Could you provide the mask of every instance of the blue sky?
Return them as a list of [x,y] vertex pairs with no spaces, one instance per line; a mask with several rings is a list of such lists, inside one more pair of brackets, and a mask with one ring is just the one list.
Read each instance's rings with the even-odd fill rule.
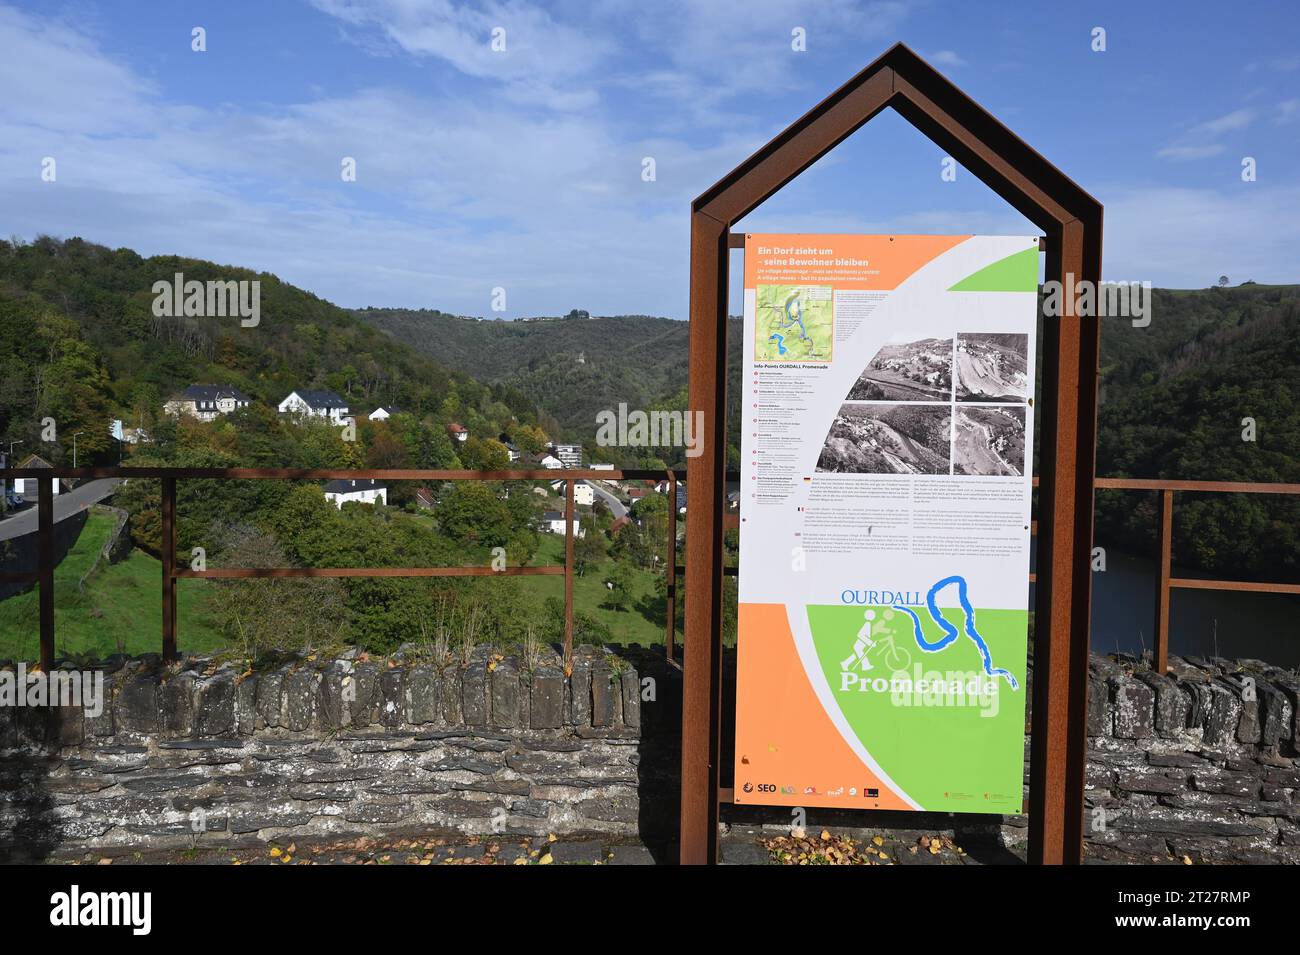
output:
[[[391,305],[490,315],[492,289],[506,289],[507,317],[589,311],[686,316],[689,201],[894,42],[907,42],[1106,205],[1105,277],[1198,288],[1226,273],[1232,281],[1300,282],[1300,4],[1113,3],[707,0],[458,3],[450,0],[228,0],[217,2],[0,1],[0,234],[79,236],[147,254],[176,253],[264,270],[345,306]],[[1031,233],[1038,231],[966,172],[942,182],[940,150],[887,111],[738,226],[754,231]],[[191,51],[191,29],[206,29],[207,52]],[[1257,160],[1257,182],[1240,180],[1245,156]],[[1106,28],[1106,52],[1091,51],[1091,30]],[[339,176],[344,156],[357,160],[355,183]],[[57,181],[41,181],[41,161],[56,159]],[[790,48],[794,28],[806,31],[806,52]],[[656,180],[642,181],[643,158],[655,159]],[[505,30],[505,52],[489,48],[496,27]]]

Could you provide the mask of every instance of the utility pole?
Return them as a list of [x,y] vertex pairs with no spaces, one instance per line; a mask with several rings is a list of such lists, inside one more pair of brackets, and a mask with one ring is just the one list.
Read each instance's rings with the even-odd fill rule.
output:
[[76,432],[73,436],[73,442],[74,446],[73,450],[74,454],[73,467],[77,468],[77,437],[85,432]]

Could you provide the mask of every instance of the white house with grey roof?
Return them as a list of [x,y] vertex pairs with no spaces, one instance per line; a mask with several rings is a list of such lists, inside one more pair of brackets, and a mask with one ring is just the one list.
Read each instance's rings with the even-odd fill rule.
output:
[[[542,532],[565,535],[565,512],[551,510],[543,513],[539,528]],[[575,537],[585,537],[585,531],[580,525],[580,516],[575,513],[573,521],[573,533]]]
[[349,409],[346,401],[335,392],[328,390],[295,390],[279,403],[278,410],[281,414],[289,414],[304,417],[318,417],[340,426],[350,423]]
[[341,510],[345,503],[354,502],[354,503],[387,505],[387,486],[370,479],[339,479],[330,481],[324,487],[325,498]]

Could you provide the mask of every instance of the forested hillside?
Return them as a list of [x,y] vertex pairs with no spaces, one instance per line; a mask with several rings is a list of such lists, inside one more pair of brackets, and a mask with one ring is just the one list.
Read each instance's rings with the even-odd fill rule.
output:
[[[113,417],[148,430],[168,396],[194,383],[230,384],[260,403],[275,405],[293,389],[330,388],[349,400],[353,411],[364,415],[380,404],[394,404],[420,417],[431,415],[439,422],[458,420],[476,434],[494,436],[512,420],[535,425],[537,415],[528,399],[502,385],[487,386],[358,321],[350,312],[283,282],[274,275],[173,256],[145,258],[128,249],[113,250],[77,239],[41,238],[30,244],[0,241],[0,433],[58,463],[71,452],[71,441],[40,442],[39,421],[52,416],[61,436],[83,431],[78,440],[79,463],[116,460],[117,449],[106,428]],[[152,313],[154,281],[171,281],[178,271],[188,280],[260,280],[260,319],[256,327],[242,327],[238,318],[158,318]]]
[[[1127,319],[1107,318],[1102,323],[1102,384],[1098,470],[1099,475],[1273,482],[1300,481],[1300,287],[1247,285],[1199,290],[1154,290],[1150,325],[1136,328]],[[632,407],[683,406],[688,344],[686,323],[640,316],[513,322],[464,319],[429,311],[367,310],[357,314],[395,337],[472,374],[509,383],[560,420],[566,436],[591,441],[597,411],[625,401]],[[1186,564],[1227,575],[1293,580],[1300,578],[1300,502],[1285,497],[1180,495],[1176,509],[1175,557]],[[1098,497],[1098,534],[1108,545],[1147,554],[1154,545],[1154,494],[1104,492]],[[741,323],[733,318],[730,337],[729,392],[734,396],[739,383]],[[733,400],[727,429],[733,453],[738,433],[738,408]],[[1242,440],[1242,418],[1256,419],[1256,441]]]
[[[70,463],[73,435],[77,436],[78,464],[115,463],[123,452],[126,466],[503,469],[507,450],[494,440],[503,430],[528,451],[542,447],[531,404],[517,394],[448,369],[356,320],[350,313],[268,275],[174,257],[143,258],[128,250],[111,250],[78,240],[41,239],[31,244],[0,242],[0,437],[57,463]],[[352,504],[341,510],[326,500],[320,482],[182,480],[177,487],[177,551],[184,565],[201,552],[209,567],[485,565],[499,546],[516,566],[532,559],[540,544],[534,521],[544,503],[534,494],[497,485],[463,483],[433,488],[436,509],[416,507],[412,483],[389,486],[387,507]],[[509,642],[531,632],[548,639],[555,633],[553,605],[531,595],[512,578],[492,582],[387,578],[211,582],[201,593],[201,612],[231,645],[254,655],[270,647],[318,647],[347,643],[382,651],[418,636],[445,641],[454,627],[466,643],[489,637]],[[156,318],[151,285],[177,272],[195,280],[256,280],[261,282],[261,323],[243,328],[237,318]],[[207,422],[163,414],[163,400],[193,383],[232,384],[252,398],[251,405]],[[130,512],[130,537],[143,554],[159,556],[161,544],[158,482],[133,479],[119,487],[112,502]],[[317,418],[302,420],[278,414],[275,406],[291,390],[331,388],[345,397],[357,417],[355,434]],[[0,615],[0,636],[27,654],[35,646],[31,620],[20,614]],[[121,449],[108,433],[114,417],[144,428],[148,440]],[[380,403],[402,409],[385,421],[371,422],[364,416]],[[454,443],[445,427],[453,420],[468,426],[472,437]],[[44,418],[55,420],[55,440],[42,435]]]
[[[596,448],[594,441],[597,412],[617,409],[620,401],[632,409],[684,409],[687,378],[688,328],[685,322],[645,316],[570,317],[528,321],[507,321],[455,317],[435,310],[363,309],[354,313],[367,322],[441,362],[484,380],[504,384],[537,405],[554,422],[565,439],[584,442],[591,458],[632,466],[682,463],[681,449],[642,449]],[[739,388],[741,323],[737,318],[730,322],[729,349],[730,390]],[[734,446],[739,422],[738,405],[731,410],[729,433]]]
[[[1186,291],[1155,290],[1150,326],[1137,329],[1123,319],[1102,320],[1102,395],[1097,473],[1114,476],[1264,482],[1300,482],[1300,287],[1247,285]],[[1179,494],[1175,504],[1175,559],[1231,578],[1295,581],[1300,578],[1300,502],[1295,497]],[[1103,491],[1098,500],[1098,538],[1150,553],[1154,545],[1155,495]],[[1244,440],[1248,433],[1246,419],[1254,419],[1254,440]]]

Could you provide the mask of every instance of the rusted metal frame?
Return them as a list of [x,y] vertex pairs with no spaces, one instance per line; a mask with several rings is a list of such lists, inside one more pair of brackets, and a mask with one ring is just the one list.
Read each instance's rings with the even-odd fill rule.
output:
[[484,471],[417,469],[311,469],[289,468],[229,468],[121,467],[59,468],[0,469],[0,477],[19,478],[53,477],[63,479],[90,479],[113,478],[163,479],[168,477],[180,479],[289,480],[376,479],[398,481],[444,480],[523,481],[550,481],[570,477],[576,480],[633,480],[662,478],[662,469],[591,470],[587,469],[547,469],[504,471]]
[[[1039,571],[1034,652],[1034,693],[1031,728],[1029,861],[1038,864],[1082,863],[1086,761],[1087,664],[1089,652],[1092,532],[1100,330],[1097,318],[1074,315],[1074,302],[1065,302],[1060,318],[1044,318],[1044,379],[1054,387],[1045,389],[1041,455],[1046,463],[1040,484]],[[1065,224],[1049,245],[1046,276],[1064,283],[1066,275],[1095,282],[1100,278],[1100,207],[1090,222],[1075,220]]]
[[40,649],[40,665],[43,672],[51,672],[54,664],[54,573],[55,559],[54,554],[53,483],[57,478],[38,480],[38,571],[39,585],[38,606]]
[[728,228],[784,186],[885,108],[893,94],[894,71],[886,68],[866,77],[872,68],[868,67],[765,146],[694,202],[693,212],[705,214]]
[[383,578],[408,577],[530,576],[561,575],[567,571],[565,565],[543,565],[534,567],[509,567],[499,570],[488,567],[339,568],[212,568],[202,571],[179,569],[172,574],[175,578],[198,579],[302,578],[337,578],[370,577]]
[[[1008,152],[1021,157],[1034,156],[1040,164],[1046,165],[1046,161],[988,113],[959,92],[922,89],[896,72],[894,82],[897,95],[890,104],[899,114],[1006,201],[1049,234],[1039,242],[1041,251],[1050,252],[1057,229],[1078,215],[1069,202],[1040,187],[1033,176],[1024,172],[1020,160],[1009,158]],[[971,132],[971,124],[988,128],[983,135]]]
[[1169,631],[1171,604],[1171,571],[1173,492],[1163,488],[1159,493],[1160,513],[1157,541],[1158,574],[1156,592],[1154,663],[1156,671],[1162,675],[1168,672]]
[[[948,149],[1001,196],[1040,225],[1051,239],[1056,263],[1049,276],[1072,271],[1079,279],[1100,278],[1101,207],[1087,194],[900,43],[891,49],[699,198],[694,205],[692,248],[692,370],[714,364],[715,354],[697,356],[696,335],[704,348],[727,312],[707,304],[715,294],[708,284],[725,273],[726,238],[718,254],[695,231],[702,211],[726,226],[751,210],[884,107],[891,104],[920,130]],[[1071,587],[1064,595],[1047,601],[1052,631],[1043,646],[1054,644],[1057,673],[1043,666],[1037,692],[1045,705],[1035,708],[1035,742],[1041,754],[1032,770],[1041,782],[1049,774],[1048,755],[1059,775],[1050,792],[1040,784],[1039,810],[1049,806],[1060,811],[1034,834],[1036,861],[1079,861],[1081,857],[1083,775],[1086,741],[1079,715],[1086,700],[1088,609],[1097,363],[1097,324],[1067,314],[1053,337],[1059,352],[1050,361],[1059,371],[1064,356],[1071,380],[1057,382],[1054,467],[1079,463],[1069,440],[1088,440],[1086,474],[1053,472],[1051,506],[1054,528],[1048,577]],[[687,860],[686,832],[695,822],[686,781],[688,764],[684,737],[683,861]],[[699,408],[698,392],[692,380],[693,405]],[[710,322],[708,330],[693,327],[701,320]]]
[[[723,576],[738,576],[738,567],[734,566],[728,566],[724,565],[720,569]],[[686,568],[683,564],[676,567],[676,573],[679,575],[686,575]]]
[[726,411],[726,353],[729,255],[727,246],[728,224],[700,210],[698,201],[692,213],[688,389],[690,413],[701,413],[703,421],[703,453],[687,459],[687,478],[691,499],[687,513],[681,762],[680,861],[684,864],[712,864],[718,862],[718,792],[720,776],[722,582],[720,559],[723,545],[722,504],[725,486],[726,447],[721,435]]
[[575,489],[575,479],[571,477],[566,480],[564,590],[565,612],[564,635],[564,660],[568,660],[572,658],[574,621],[574,605],[573,586],[575,571],[574,531]]
[[175,477],[163,477],[162,482],[161,527],[162,588],[162,655],[165,662],[177,659],[177,590],[175,561],[176,549],[175,510]]
[[1170,578],[1169,587],[1179,589],[1192,589],[1291,594],[1300,594],[1300,584],[1294,584],[1189,578]]
[[1288,483],[1233,482],[1215,481],[1146,479],[1097,477],[1095,481],[1096,487],[1100,489],[1146,490],[1180,492],[1245,493],[1292,495],[1300,494],[1300,484]]
[[667,475],[670,506],[668,510],[668,539],[664,570],[665,575],[666,615],[665,656],[669,664],[676,665],[675,654],[677,572],[676,549],[677,511],[676,504],[677,478],[676,471],[668,470]]

